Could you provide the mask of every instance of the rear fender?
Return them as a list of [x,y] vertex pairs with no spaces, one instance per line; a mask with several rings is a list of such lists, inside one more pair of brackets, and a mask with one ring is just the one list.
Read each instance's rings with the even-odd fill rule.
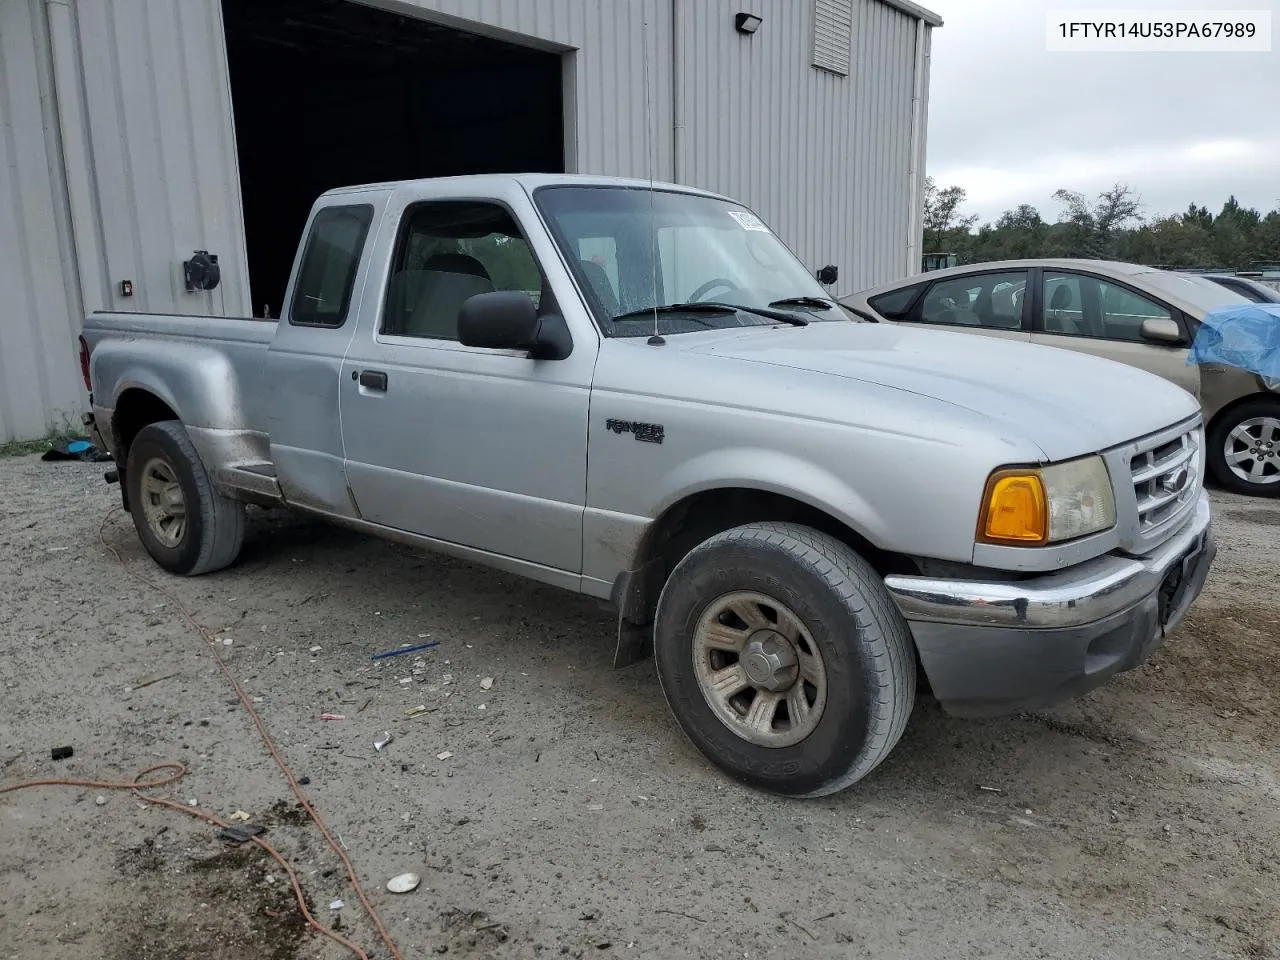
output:
[[227,356],[217,348],[195,342],[157,339],[135,340],[123,339],[101,341],[91,355],[91,375],[97,406],[95,416],[110,433],[113,450],[118,457],[122,454],[117,413],[120,400],[128,391],[139,390],[151,395],[169,407],[186,429],[207,470],[212,474],[225,467],[269,459],[266,437],[246,428],[249,418],[236,369]]

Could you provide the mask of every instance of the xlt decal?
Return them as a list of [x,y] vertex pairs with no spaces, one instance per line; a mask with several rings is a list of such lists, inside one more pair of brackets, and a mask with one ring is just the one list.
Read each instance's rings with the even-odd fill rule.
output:
[[606,421],[606,428],[617,434],[631,432],[637,441],[661,444],[664,440],[665,430],[662,424],[652,424],[612,419]]

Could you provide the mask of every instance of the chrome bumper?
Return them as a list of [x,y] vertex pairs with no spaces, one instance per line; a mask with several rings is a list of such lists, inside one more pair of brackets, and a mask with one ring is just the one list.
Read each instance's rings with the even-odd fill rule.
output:
[[[1017,582],[988,582],[903,576],[887,576],[885,584],[907,621],[1022,629],[1048,629],[1081,626],[1100,621],[1137,606],[1158,592],[1176,565],[1195,566],[1207,548],[1212,552],[1210,504],[1206,493],[1201,493],[1192,517],[1177,534],[1147,556],[1131,558],[1109,555],[1056,573]],[[1204,581],[1202,576],[1199,584],[1179,595],[1162,626],[1167,630],[1174,628]],[[1183,570],[1191,578],[1192,569]]]

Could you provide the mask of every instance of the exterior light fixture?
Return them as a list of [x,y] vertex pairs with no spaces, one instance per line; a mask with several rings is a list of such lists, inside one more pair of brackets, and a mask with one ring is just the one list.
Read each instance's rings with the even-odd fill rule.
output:
[[744,12],[738,12],[735,18],[735,29],[742,34],[751,35],[757,31],[762,22],[762,17]]

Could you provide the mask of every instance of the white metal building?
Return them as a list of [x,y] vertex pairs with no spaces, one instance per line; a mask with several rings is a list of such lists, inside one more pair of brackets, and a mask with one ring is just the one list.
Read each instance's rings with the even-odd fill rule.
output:
[[[732,195],[757,210],[812,269],[837,265],[836,295],[918,270],[931,28],[942,21],[908,0],[0,0],[0,442],[76,424],[84,401],[75,343],[83,314],[98,309],[207,314],[276,314],[306,210],[320,191],[341,184],[472,172],[565,171],[672,180]],[[199,249],[217,256],[223,280],[212,292],[186,290],[183,264]]]

